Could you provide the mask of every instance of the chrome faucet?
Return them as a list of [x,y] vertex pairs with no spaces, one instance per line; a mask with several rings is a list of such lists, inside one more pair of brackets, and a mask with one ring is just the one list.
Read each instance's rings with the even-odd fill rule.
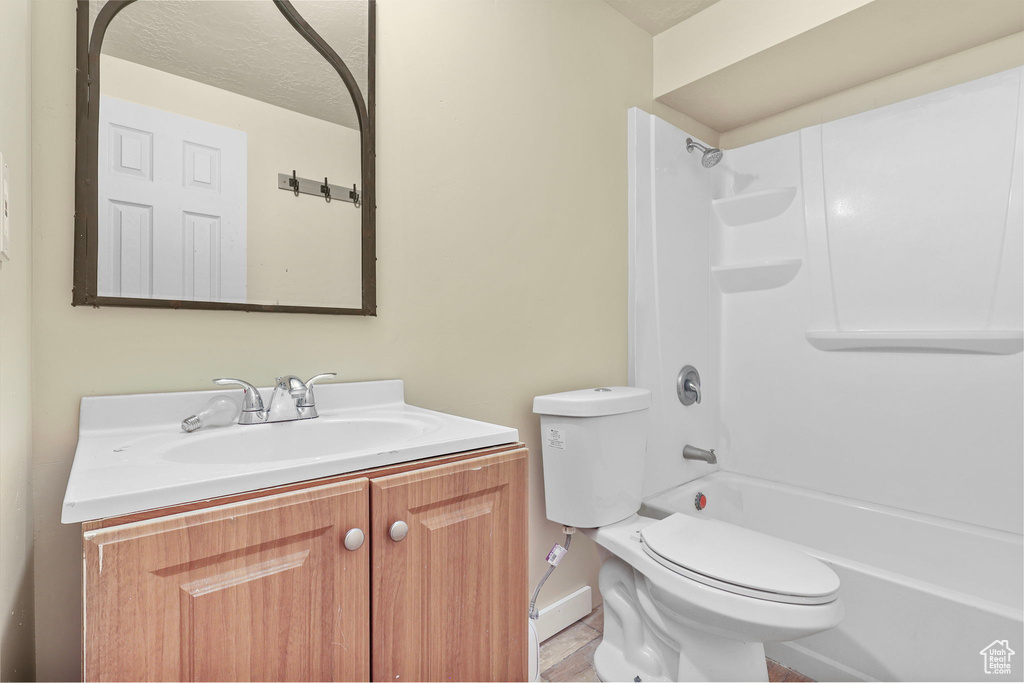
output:
[[276,384],[268,411],[268,422],[278,421],[296,419],[309,419],[318,417],[313,390],[313,385],[318,380],[335,376],[335,373],[325,373],[314,376],[304,383],[298,376],[290,375],[276,378]]
[[682,452],[684,459],[705,461],[709,464],[717,464],[717,458],[714,449],[706,450],[687,444],[684,447]]
[[289,375],[276,378],[276,385],[270,401],[269,407],[265,408],[260,392],[249,383],[239,379],[225,378],[212,380],[219,385],[240,385],[243,389],[243,407],[238,420],[238,425],[247,425],[316,418],[318,416],[313,389],[314,383],[322,379],[336,376],[336,373],[323,373],[315,376],[305,382],[293,375]]

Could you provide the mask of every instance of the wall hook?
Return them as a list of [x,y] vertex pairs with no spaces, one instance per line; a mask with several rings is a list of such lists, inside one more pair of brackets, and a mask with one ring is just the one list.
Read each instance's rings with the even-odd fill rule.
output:
[[329,202],[338,201],[351,203],[358,207],[362,201],[355,184],[351,189],[345,186],[335,185],[330,184],[328,176],[323,178],[323,182],[307,178],[298,177],[294,169],[291,174],[277,173],[277,185],[278,189],[291,191],[296,197],[302,194],[320,197]]

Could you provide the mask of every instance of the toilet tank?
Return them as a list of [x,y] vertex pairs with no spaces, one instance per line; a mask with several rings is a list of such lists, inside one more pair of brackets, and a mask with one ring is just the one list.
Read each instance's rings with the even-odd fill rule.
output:
[[582,528],[598,527],[622,520],[640,509],[647,437],[648,408],[651,404],[650,391],[632,387],[603,387],[539,396],[534,399],[533,411],[540,415],[542,451],[547,517],[554,522]]

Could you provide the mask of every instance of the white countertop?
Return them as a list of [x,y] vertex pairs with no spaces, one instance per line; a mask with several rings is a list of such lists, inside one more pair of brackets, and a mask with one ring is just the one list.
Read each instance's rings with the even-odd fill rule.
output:
[[[211,397],[221,395],[242,396],[239,389],[153,394],[86,397],[81,400],[79,440],[63,504],[61,522],[74,523],[103,518],[452,453],[516,442],[518,430],[407,405],[404,401],[404,385],[401,379],[371,382],[317,384],[315,392],[320,417],[311,420],[203,429],[187,435],[179,427],[182,419],[199,411]],[[265,404],[269,404],[272,389],[260,388]]]

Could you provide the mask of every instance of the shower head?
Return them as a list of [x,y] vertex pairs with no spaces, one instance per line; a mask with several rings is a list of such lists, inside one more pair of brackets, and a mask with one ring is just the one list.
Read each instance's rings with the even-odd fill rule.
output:
[[694,149],[700,149],[703,153],[701,163],[706,168],[710,168],[716,165],[723,158],[723,153],[721,149],[715,148],[710,148],[698,142],[696,142],[691,138],[687,138],[686,143],[686,149],[688,153],[692,153]]

